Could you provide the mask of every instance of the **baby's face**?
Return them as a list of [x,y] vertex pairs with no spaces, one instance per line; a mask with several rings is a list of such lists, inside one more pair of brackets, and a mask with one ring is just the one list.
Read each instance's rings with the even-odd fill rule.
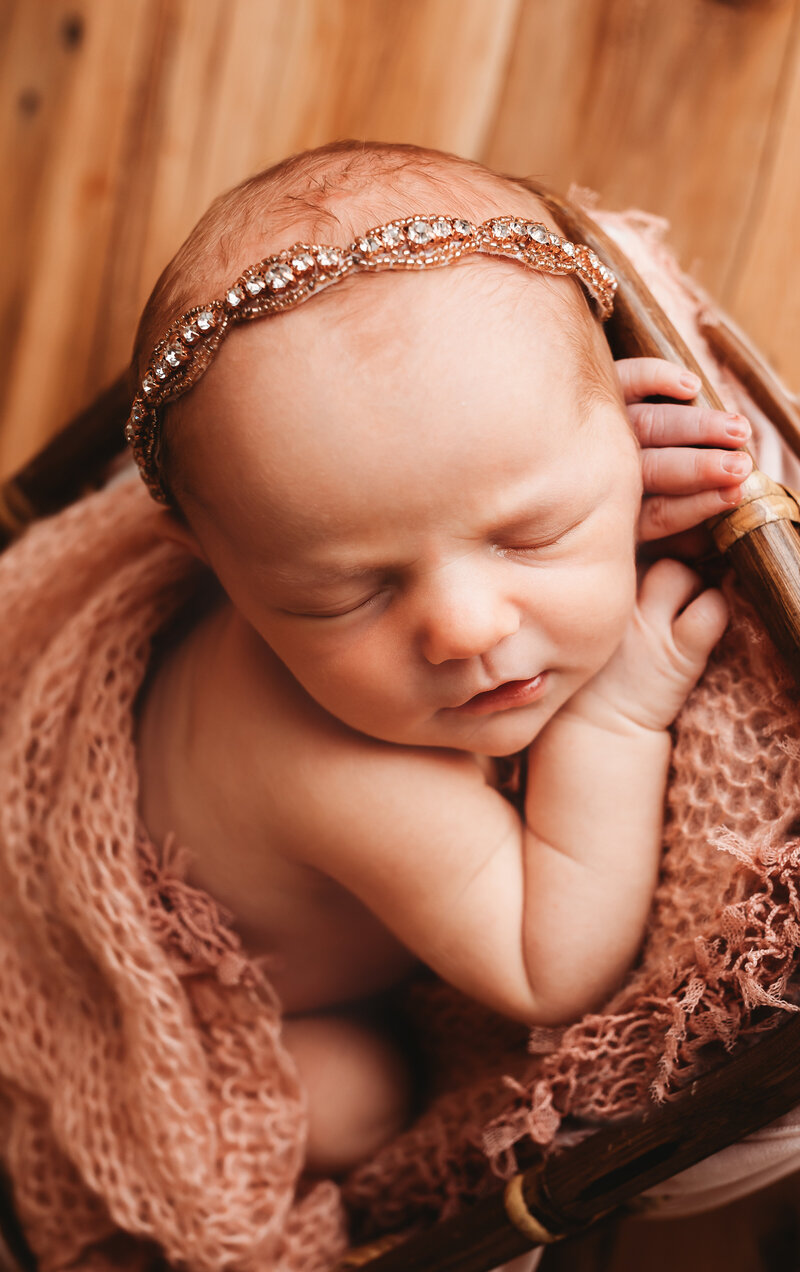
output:
[[[352,313],[319,297],[291,313],[237,330],[186,403],[192,484],[203,496],[189,511],[207,557],[232,601],[295,678],[322,707],[356,730],[388,742],[502,755],[525,746],[563,704],[604,665],[622,638],[635,601],[634,540],[641,495],[640,459],[621,402],[598,400],[588,411],[579,405],[582,360],[563,337],[563,321],[575,321],[579,302],[565,279],[563,303],[510,263],[487,262],[480,276],[464,267],[354,280]],[[475,699],[512,681],[522,684]]]

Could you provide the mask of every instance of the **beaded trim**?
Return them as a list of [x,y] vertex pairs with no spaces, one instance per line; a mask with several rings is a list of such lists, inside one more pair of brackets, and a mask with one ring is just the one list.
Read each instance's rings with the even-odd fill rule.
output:
[[447,265],[463,256],[476,253],[501,256],[549,274],[575,274],[595,304],[600,318],[606,320],[611,313],[618,280],[587,245],[572,243],[549,230],[545,225],[511,216],[493,218],[477,225],[460,218],[416,215],[378,226],[346,247],[298,243],[247,268],[227,290],[223,298],[190,309],[173,324],[154,349],[125,427],[125,435],[150,494],[160,503],[171,504],[171,497],[160,477],[158,463],[159,424],[157,408],[188,391],[203,374],[233,324],[287,310],[354,273],[396,269],[420,269]]

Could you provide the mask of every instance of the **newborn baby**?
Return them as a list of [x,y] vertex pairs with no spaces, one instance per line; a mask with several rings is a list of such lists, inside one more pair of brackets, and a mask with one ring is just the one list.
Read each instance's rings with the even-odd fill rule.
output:
[[[349,278],[289,312],[238,326],[193,389],[161,409],[160,479],[172,498],[162,529],[209,565],[208,603],[180,626],[153,665],[139,703],[140,812],[154,842],[173,831],[193,852],[190,880],[231,910],[248,954],[265,956],[285,1013],[284,1039],[297,1061],[311,1101],[307,1169],[336,1174],[375,1149],[407,1120],[412,1096],[407,1063],[372,1017],[381,996],[423,963],[463,992],[520,1022],[556,1024],[574,1019],[608,998],[636,956],[657,876],[670,727],[728,621],[724,598],[675,558],[636,568],[635,542],[681,531],[737,503],[751,461],[725,450],[747,440],[747,422],[685,406],[639,404],[648,395],[690,399],[698,389],[679,367],[647,359],[613,364],[600,324],[575,278],[547,276],[513,261],[474,255],[443,268]],[[140,380],[155,344],[180,314],[223,294],[245,267],[296,242],[346,245],[371,226],[432,211],[474,223],[513,214],[558,230],[530,190],[472,163],[416,148],[342,143],[287,160],[212,206],[161,278],[142,318],[135,356]],[[523,818],[500,790],[501,759],[522,753],[527,771]]]

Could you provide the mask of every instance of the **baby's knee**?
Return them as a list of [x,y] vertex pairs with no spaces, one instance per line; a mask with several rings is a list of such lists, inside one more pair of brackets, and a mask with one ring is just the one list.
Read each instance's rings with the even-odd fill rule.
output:
[[413,1106],[412,1067],[399,1048],[374,1027],[349,1014],[322,1014],[285,1020],[282,1039],[295,1060],[309,1098],[309,1117],[306,1170],[314,1174],[339,1175],[371,1155],[407,1125]]

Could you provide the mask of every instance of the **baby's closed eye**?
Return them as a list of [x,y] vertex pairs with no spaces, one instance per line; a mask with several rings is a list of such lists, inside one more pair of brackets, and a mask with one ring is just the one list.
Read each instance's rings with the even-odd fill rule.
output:
[[548,549],[557,547],[567,540],[584,526],[586,518],[582,517],[550,532],[540,532],[517,533],[512,537],[506,537],[492,545],[495,552],[502,556],[519,554],[524,556],[543,552]]
[[567,530],[559,534],[545,539],[538,539],[527,542],[516,542],[512,544],[495,545],[495,550],[499,555],[530,554],[560,545],[567,538],[571,531]]
[[343,602],[329,608],[302,608],[294,609],[282,608],[282,612],[297,617],[312,619],[331,619],[344,617],[367,609],[386,594],[386,589],[379,589],[363,598],[352,601]]

